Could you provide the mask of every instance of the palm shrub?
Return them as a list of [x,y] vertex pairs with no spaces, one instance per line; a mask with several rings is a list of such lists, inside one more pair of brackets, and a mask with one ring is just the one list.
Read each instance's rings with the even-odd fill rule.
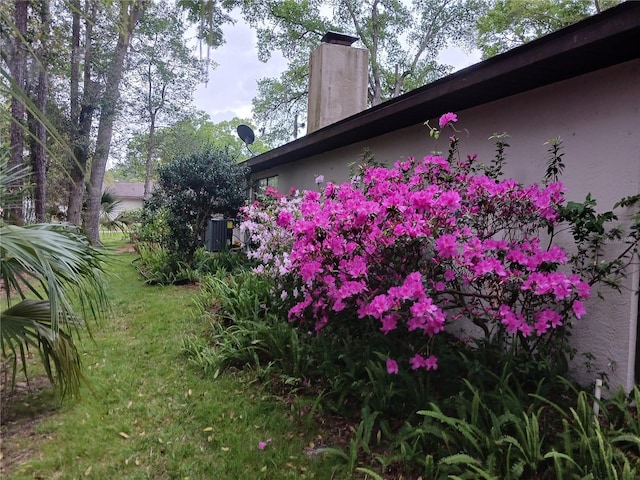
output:
[[132,221],[127,212],[117,212],[122,202],[116,198],[113,192],[109,190],[105,190],[102,195],[101,199],[100,222],[100,228],[110,231],[118,231],[124,233],[128,231]]
[[[103,253],[89,244],[84,236],[66,225],[38,224],[21,226],[11,225],[0,219],[0,273],[3,291],[6,295],[7,308],[0,313],[0,336],[2,343],[2,354],[12,360],[14,381],[19,359],[26,376],[26,354],[30,347],[38,351],[51,381],[56,381],[62,394],[78,395],[80,384],[84,379],[81,368],[80,356],[73,337],[81,332],[91,333],[85,319],[101,317],[109,306],[102,274],[105,257]],[[21,200],[20,194],[10,190],[13,179],[26,175],[23,169],[9,169],[4,160],[0,165],[0,189],[2,193],[2,208],[10,207]]]

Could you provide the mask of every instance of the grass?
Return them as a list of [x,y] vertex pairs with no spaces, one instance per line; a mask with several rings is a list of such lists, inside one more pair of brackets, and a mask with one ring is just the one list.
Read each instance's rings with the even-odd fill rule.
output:
[[[114,256],[109,268],[111,275],[109,294],[112,301],[112,311],[106,320],[93,328],[94,341],[83,339],[81,346],[87,375],[95,392],[84,391],[81,401],[64,400],[61,405],[48,389],[15,399],[3,408],[22,428],[11,433],[12,425],[3,426],[3,462],[10,463],[3,478],[22,479],[75,479],[80,478],[113,479],[224,479],[335,478],[328,459],[306,456],[305,447],[314,440],[317,432],[303,428],[286,406],[265,393],[250,375],[223,376],[217,379],[206,378],[188,367],[180,351],[181,339],[187,335],[200,333],[202,327],[192,312],[192,298],[198,291],[193,287],[150,287],[145,285],[130,263],[134,255],[122,253]],[[115,235],[104,242],[112,249],[125,244]],[[271,439],[264,450],[258,450],[258,443]]]

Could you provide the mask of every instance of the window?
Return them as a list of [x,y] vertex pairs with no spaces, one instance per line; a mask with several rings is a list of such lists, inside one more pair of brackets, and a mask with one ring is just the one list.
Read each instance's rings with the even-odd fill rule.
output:
[[252,193],[251,197],[254,198],[258,195],[262,194],[266,191],[267,187],[271,187],[276,188],[278,187],[278,176],[276,175],[274,176],[266,177],[256,180],[253,184],[252,189]]

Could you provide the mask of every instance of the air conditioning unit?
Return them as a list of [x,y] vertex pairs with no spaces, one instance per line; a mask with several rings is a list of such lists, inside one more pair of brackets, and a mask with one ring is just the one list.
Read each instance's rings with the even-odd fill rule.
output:
[[228,250],[231,246],[233,231],[233,221],[229,219],[211,219],[208,224],[205,234],[205,247],[208,251],[217,252]]

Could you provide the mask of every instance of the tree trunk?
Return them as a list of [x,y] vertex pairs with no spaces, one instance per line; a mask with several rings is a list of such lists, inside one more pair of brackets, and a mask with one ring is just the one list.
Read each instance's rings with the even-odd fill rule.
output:
[[[35,186],[35,213],[36,221],[41,222],[46,222],[46,173],[47,157],[46,152],[47,136],[47,132],[46,128],[42,122],[36,119],[34,127],[34,135],[36,139],[32,151],[32,157],[33,175]],[[39,110],[39,114],[44,116],[46,113],[46,103],[48,92],[48,84],[47,73],[43,67],[39,74],[36,98],[36,105]]]
[[153,157],[153,153],[155,145],[155,126],[156,114],[152,111],[150,121],[150,125],[148,137],[148,143],[146,163],[145,179],[144,190],[144,199],[148,199],[151,193],[150,189],[151,181],[152,165]]
[[79,89],[80,67],[80,36],[81,32],[80,17],[81,11],[80,0],[70,0],[70,7],[72,14],[72,27],[71,48],[70,71],[70,111],[72,122],[76,123],[79,116]]
[[73,156],[71,160],[71,183],[67,209],[67,221],[72,224],[81,225],[82,210],[85,191],[86,170],[89,154],[90,137],[97,92],[97,86],[91,79],[91,66],[93,54],[92,42],[93,24],[97,15],[97,7],[95,2],[91,3],[87,0],[85,8],[85,38],[83,78],[83,91],[81,103],[79,97],[79,70],[80,60],[79,56],[80,38],[80,19],[82,14],[79,0],[75,0],[71,6],[73,11],[72,30],[71,87],[70,85],[71,99],[70,103],[72,128],[71,141],[73,148]]
[[[26,94],[25,89],[27,51],[23,41],[27,32],[27,23],[29,0],[15,0],[14,21],[17,32],[15,36],[13,48],[13,58],[10,63],[12,79],[14,83],[11,101],[11,114],[12,120],[10,128],[10,147],[9,168],[23,167],[25,118],[26,111],[24,103]],[[22,206],[16,205],[8,211],[10,222],[19,224],[23,222]],[[23,188],[23,180],[19,179],[10,186],[12,190],[18,192]]]
[[81,222],[83,202],[85,195],[85,189],[86,168],[89,156],[90,135],[95,107],[92,103],[95,95],[95,86],[89,86],[89,91],[83,95],[83,104],[86,100],[87,105],[83,105],[80,114],[78,130],[75,136],[73,151],[74,155],[71,171],[72,184],[70,193],[68,206],[67,221],[75,225],[80,225]]
[[[33,174],[35,188],[34,197],[36,222],[46,222],[46,170],[47,158],[46,154],[47,130],[43,122],[34,118],[34,142],[31,150]],[[42,0],[40,14],[42,26],[41,25],[42,45],[39,54],[38,71],[38,80],[36,94],[34,102],[42,119],[46,114],[46,106],[48,94],[48,76],[47,72],[48,56],[48,46],[50,19],[49,0]]]
[[119,92],[120,83],[123,73],[125,58],[133,31],[147,5],[146,0],[139,0],[132,2],[125,0],[120,0],[120,22],[121,28],[113,58],[109,67],[104,92],[102,96],[100,119],[97,136],[95,153],[92,162],[89,186],[88,209],[85,227],[85,232],[91,244],[100,244],[99,225],[101,202],[102,188],[109,152],[117,106],[120,97]]

